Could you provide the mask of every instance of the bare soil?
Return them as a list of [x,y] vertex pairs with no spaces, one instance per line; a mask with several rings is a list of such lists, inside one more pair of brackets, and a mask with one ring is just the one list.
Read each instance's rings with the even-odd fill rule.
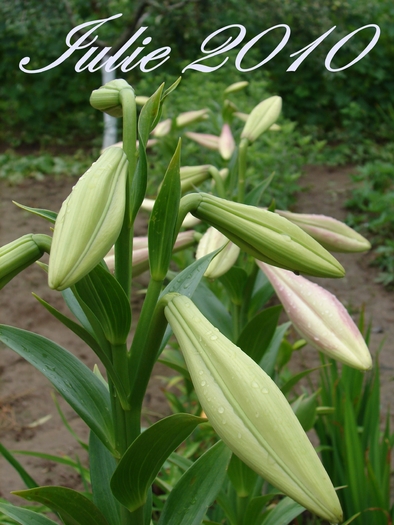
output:
[[[0,439],[7,448],[12,449],[39,451],[62,456],[79,457],[82,463],[86,463],[86,456],[78,444],[65,428],[58,415],[51,397],[53,389],[48,381],[35,369],[5,347],[0,347]],[[375,283],[377,271],[369,267],[371,256],[367,254],[341,255],[337,257],[347,270],[346,277],[340,280],[316,279],[319,283],[331,291],[348,307],[356,319],[364,303],[367,320],[372,319],[372,332],[371,350],[374,355],[384,340],[384,345],[380,357],[382,373],[382,406],[386,409],[393,398],[394,352],[394,295]],[[52,339],[72,352],[91,368],[98,361],[93,353],[39,305],[30,292],[35,293],[64,311],[60,294],[50,291],[47,286],[45,273],[36,264],[20,274],[1,291],[0,298],[1,323],[31,330]],[[11,187],[0,180],[0,246],[26,233],[49,233],[49,224],[41,219],[19,209],[12,204],[12,200],[34,207],[46,207],[57,211],[73,185],[71,178],[48,179],[40,182],[27,179],[21,186]],[[307,167],[301,182],[305,189],[299,196],[296,211],[325,214],[342,220],[346,215],[343,205],[350,191],[349,169]],[[17,457],[37,482],[44,485],[61,485],[82,490],[80,476],[68,468],[46,460],[21,456]],[[149,388],[145,405],[147,414],[165,416],[169,411],[162,389],[162,382],[158,376],[167,374],[166,368],[159,366]],[[4,459],[0,457],[0,496],[17,502],[22,500],[9,495],[10,491],[24,488],[22,481]],[[74,430],[84,440],[88,439],[87,427],[66,404],[59,400],[66,417]],[[309,366],[317,361],[316,351],[306,348],[296,362],[297,367]],[[133,307],[138,312],[142,295],[135,289]],[[142,217],[136,228],[136,234],[145,232],[145,222]],[[51,417],[45,422],[46,415]],[[143,279],[140,288],[144,286]]]

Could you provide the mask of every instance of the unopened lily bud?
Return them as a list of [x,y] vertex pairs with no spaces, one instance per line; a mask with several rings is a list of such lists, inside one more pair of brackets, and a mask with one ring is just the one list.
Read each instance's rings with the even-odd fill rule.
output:
[[221,134],[219,138],[219,152],[221,156],[224,160],[229,160],[231,157],[235,149],[235,142],[229,124],[225,123],[222,128]]
[[168,134],[171,130],[172,123],[171,119],[167,119],[163,121],[158,123],[154,129],[151,134],[156,137],[162,137]]
[[151,97],[143,96],[136,96],[135,99],[137,105],[140,106],[144,106],[149,99]]
[[278,96],[274,96],[265,100],[256,106],[249,115],[241,135],[241,139],[247,139],[251,143],[252,143],[277,120],[280,114],[282,105],[282,99]]
[[40,259],[44,252],[49,250],[50,243],[44,247],[41,238],[46,238],[47,236],[41,235],[27,234],[15,240],[0,248],[0,290],[19,273],[39,259]]
[[204,276],[210,279],[215,279],[226,273],[236,262],[240,251],[239,247],[230,241],[220,232],[211,226],[205,233],[199,242],[196,253],[196,259],[198,259],[224,246],[225,246],[212,260],[204,274]]
[[[182,227],[185,228],[191,228],[200,223],[201,222],[198,218],[194,217],[191,213],[187,213],[186,217],[185,218],[182,223]],[[156,200],[152,199],[144,198],[143,202],[141,206],[141,209],[145,211],[151,212],[153,208],[155,201]]]
[[328,250],[335,252],[347,252],[347,253],[368,251],[371,247],[369,241],[345,224],[340,221],[328,216],[313,214],[299,214],[286,211],[276,210],[276,213],[286,218],[301,228]]
[[48,280],[50,288],[62,290],[71,286],[92,270],[107,253],[118,237],[123,223],[125,207],[125,190],[128,164],[126,155],[121,148],[108,148],[101,156],[79,180],[68,197],[64,202],[56,220],[49,262],[49,269]]
[[235,116],[241,120],[245,122],[246,122],[249,116],[249,114],[241,112],[235,112],[234,115]]
[[[133,242],[132,272],[134,277],[141,275],[143,273],[149,269],[148,237],[134,237]],[[173,250],[173,254],[181,250],[194,245],[196,241],[195,238],[195,232],[189,229],[188,231],[180,232],[177,237]],[[106,256],[104,260],[109,270],[113,272],[115,268],[115,259],[114,250],[112,249]]]
[[93,107],[110,115],[118,118],[122,117],[123,112],[119,94],[124,89],[132,90],[134,92],[131,86],[123,79],[118,79],[109,82],[98,89],[93,91],[90,98],[90,103]]
[[186,296],[169,294],[166,298],[165,315],[180,345],[200,403],[212,426],[229,448],[246,464],[274,486],[317,515],[333,523],[342,522],[342,511],[336,493],[318,456],[285,397],[270,377],[248,356],[215,328]]
[[217,151],[219,148],[219,142],[220,138],[216,135],[191,132],[186,132],[185,135],[192,140],[201,145],[211,150]]
[[209,173],[210,165],[201,165],[199,166],[184,166],[180,168],[181,189],[182,193],[189,191],[197,186],[203,182],[209,177]]
[[224,91],[225,94],[228,94],[237,92],[242,90],[249,85],[249,82],[247,81],[239,81],[228,86]]
[[185,112],[180,114],[176,119],[176,126],[179,128],[186,126],[190,124],[196,123],[207,119],[209,110],[207,109],[201,109],[203,110],[198,110]]
[[204,193],[186,195],[181,201],[196,217],[207,222],[223,233],[228,238],[246,252],[258,259],[275,266],[316,276],[327,277],[343,277],[345,272],[340,263],[316,241],[297,226],[275,213],[267,210],[230,201]]
[[344,307],[333,294],[316,284],[309,281],[301,276],[297,276],[293,273],[258,262],[258,265],[269,279],[295,328],[303,338],[315,348],[329,356],[349,366],[362,370],[369,370],[372,366],[371,356],[363,338],[357,327]]

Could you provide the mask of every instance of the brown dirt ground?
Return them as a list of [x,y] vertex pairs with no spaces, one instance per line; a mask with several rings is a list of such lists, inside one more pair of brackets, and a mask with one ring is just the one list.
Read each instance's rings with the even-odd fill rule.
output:
[[[50,395],[53,389],[47,380],[36,370],[8,349],[1,347],[0,374],[0,440],[9,449],[33,450],[60,455],[79,456],[83,464],[87,457],[64,427],[57,413]],[[380,359],[382,371],[382,405],[386,409],[393,397],[394,337],[394,294],[388,292],[374,282],[378,271],[369,267],[370,255],[338,255],[338,258],[347,270],[346,278],[339,280],[316,280],[335,294],[350,310],[356,318],[362,304],[366,305],[367,319],[372,319],[372,333],[371,350],[374,354],[384,339],[385,341]],[[29,292],[33,291],[60,309],[63,307],[60,295],[47,289],[45,274],[36,264],[23,272],[2,290],[0,296],[1,323],[13,325],[31,330],[53,339],[61,345],[69,349],[87,365],[92,368],[97,359],[80,341],[66,330],[39,305]],[[47,207],[56,211],[68,193],[73,182],[70,178],[48,179],[40,182],[27,179],[21,186],[11,187],[0,180],[0,246],[26,233],[50,232],[48,223],[21,210],[11,204],[12,200],[34,207]],[[297,211],[308,213],[321,213],[343,219],[346,214],[343,205],[351,186],[348,169],[308,167],[301,181],[307,190],[299,194]],[[55,463],[34,458],[18,457],[38,483],[45,485],[61,485],[77,489],[82,488],[78,474]],[[18,502],[19,498],[9,496],[10,491],[24,488],[20,478],[4,459],[0,457],[0,496]],[[146,410],[153,415],[165,415],[168,411],[160,378],[155,377],[150,385],[146,400]],[[64,402],[60,404],[73,429],[86,441],[88,436],[87,428]],[[296,368],[317,364],[317,353],[307,347],[297,359]],[[138,308],[141,296],[136,288],[134,307]],[[155,375],[166,374],[166,368],[160,367],[155,370]],[[50,414],[51,419],[39,425],[41,419]],[[139,225],[141,234],[144,228],[144,219]]]

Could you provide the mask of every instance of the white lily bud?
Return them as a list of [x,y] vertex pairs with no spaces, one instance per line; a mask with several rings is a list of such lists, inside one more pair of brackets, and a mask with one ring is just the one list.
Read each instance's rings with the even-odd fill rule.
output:
[[213,227],[209,227],[199,242],[196,253],[196,259],[198,259],[224,246],[225,246],[212,260],[204,274],[204,276],[210,279],[215,279],[226,273],[235,263],[240,252],[240,248],[233,243],[220,232]]
[[362,370],[372,369],[372,359],[363,337],[347,311],[334,295],[318,285],[309,281],[301,276],[297,276],[292,272],[284,270],[256,261],[258,265],[270,281],[295,328],[303,338],[315,348],[329,356],[349,366]]
[[231,157],[235,149],[235,142],[229,124],[225,123],[222,128],[221,134],[219,138],[219,152],[221,156],[224,160],[229,160]]
[[280,114],[282,105],[282,101],[281,97],[275,96],[267,99],[262,102],[255,107],[250,114],[247,120],[241,135],[241,139],[247,139],[251,143],[252,143],[277,120]]
[[209,177],[209,173],[210,165],[206,164],[207,165],[191,166],[184,166],[180,167],[180,175],[181,189],[182,193],[184,193],[191,190],[203,182]]
[[196,123],[207,119],[209,110],[205,108],[206,109],[190,111],[179,114],[176,120],[176,126],[179,128],[184,127],[190,124]]
[[[182,227],[185,228],[191,228],[200,223],[201,221],[190,213],[188,213],[182,223]],[[156,200],[152,199],[144,198],[141,207],[142,210],[150,212],[152,211],[155,201]]]
[[68,197],[63,204],[56,220],[49,261],[48,276],[48,282],[51,289],[63,290],[71,286],[92,270],[107,253],[118,237],[123,223],[125,206],[125,191],[128,164],[126,155],[122,149],[113,147],[104,151],[101,156],[79,180]]
[[312,214],[300,214],[287,211],[276,210],[276,213],[286,218],[298,226],[319,242],[324,247],[328,250],[335,252],[342,252],[347,253],[368,251],[371,247],[369,241],[345,224],[340,221],[328,216]]
[[166,120],[159,122],[151,133],[153,136],[158,137],[162,137],[168,134],[171,130],[172,123],[171,119],[166,119]]
[[192,132],[186,132],[185,135],[192,140],[197,143],[211,150],[217,151],[219,148],[219,137],[215,135],[209,134],[200,133]]
[[213,427],[221,438],[238,457],[270,483],[311,511],[321,517],[335,523],[342,521],[342,512],[337,495],[317,454],[285,397],[270,377],[249,357],[222,334],[200,313],[191,300],[184,296],[169,294],[164,313],[172,328],[181,348],[197,394],[203,409]]

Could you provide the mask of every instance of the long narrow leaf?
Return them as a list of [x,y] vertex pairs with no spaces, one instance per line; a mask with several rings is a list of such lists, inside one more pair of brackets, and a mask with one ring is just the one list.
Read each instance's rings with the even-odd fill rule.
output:
[[12,453],[8,450],[0,443],[0,452],[3,456],[13,467],[16,470],[23,481],[28,488],[34,488],[39,486],[35,481],[27,472],[24,468],[14,457]]
[[57,525],[57,523],[48,518],[42,514],[26,509],[22,508],[10,504],[0,503],[0,511],[17,522],[22,525]]
[[102,382],[82,363],[74,356],[66,350],[55,343],[37,334],[9,326],[0,325],[0,341],[13,350],[43,373],[69,404],[110,450],[114,452],[114,441],[110,409],[109,394]]

